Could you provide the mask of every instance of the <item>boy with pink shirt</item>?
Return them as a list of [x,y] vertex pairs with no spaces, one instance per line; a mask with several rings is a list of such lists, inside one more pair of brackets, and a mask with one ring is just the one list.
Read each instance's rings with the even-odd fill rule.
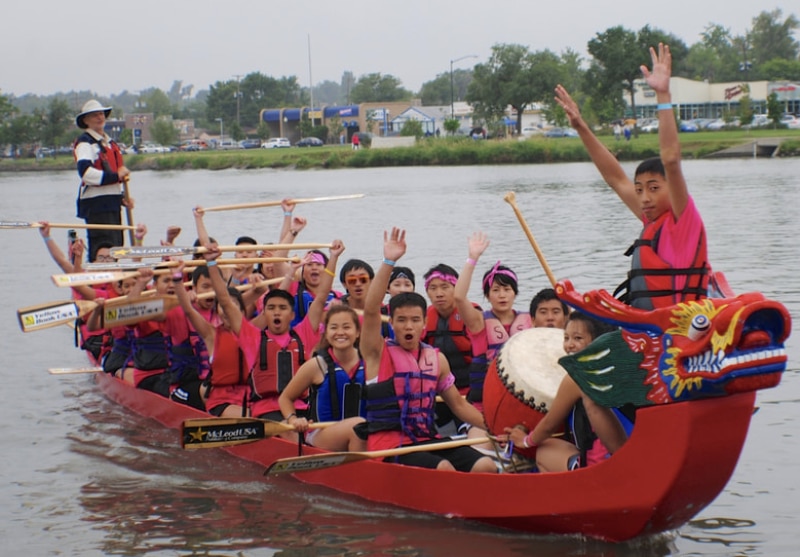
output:
[[645,66],[641,68],[648,85],[655,91],[658,103],[660,158],[646,160],[637,167],[633,183],[626,175],[616,158],[596,137],[581,116],[578,106],[561,85],[556,88],[556,100],[565,111],[572,125],[577,131],[601,175],[627,206],[645,224],[642,233],[625,255],[633,255],[629,278],[618,290],[628,289],[622,299],[634,307],[648,310],[706,297],[710,267],[708,262],[705,231],[702,220],[690,195],[681,167],[680,143],[669,90],[672,60],[669,46],[660,43],[657,50],[651,47],[652,71]]

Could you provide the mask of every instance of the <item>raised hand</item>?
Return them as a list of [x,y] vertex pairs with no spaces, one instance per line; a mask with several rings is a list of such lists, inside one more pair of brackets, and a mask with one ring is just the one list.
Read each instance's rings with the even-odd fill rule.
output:
[[208,251],[202,254],[206,261],[212,261],[218,259],[222,253],[218,246],[218,244],[214,242],[207,244],[203,247],[206,247]]
[[669,92],[672,59],[669,46],[662,43],[659,43],[657,52],[652,46],[650,49],[652,64],[652,71],[643,65],[640,67],[647,83],[657,93]]
[[476,260],[483,254],[490,244],[488,237],[484,232],[475,232],[468,238],[468,250],[469,258]]
[[393,226],[391,232],[384,231],[384,257],[391,261],[396,261],[404,255],[406,251],[405,230]]
[[582,122],[582,117],[578,105],[562,85],[558,84],[555,90],[556,95],[555,100],[563,109],[572,127],[577,127],[580,122]]
[[334,239],[331,244],[330,253],[331,257],[335,256],[337,257],[341,255],[344,251],[345,247],[341,239]]

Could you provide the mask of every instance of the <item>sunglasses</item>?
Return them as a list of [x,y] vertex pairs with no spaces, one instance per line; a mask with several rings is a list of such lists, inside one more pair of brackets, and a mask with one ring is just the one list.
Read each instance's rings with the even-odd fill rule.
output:
[[370,279],[368,275],[364,274],[364,275],[351,276],[347,277],[345,281],[346,285],[350,286],[354,286],[358,284],[363,285],[369,283]]

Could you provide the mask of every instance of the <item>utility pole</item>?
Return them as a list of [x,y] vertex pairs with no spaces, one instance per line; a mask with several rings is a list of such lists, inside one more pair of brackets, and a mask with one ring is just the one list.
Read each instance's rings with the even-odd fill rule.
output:
[[311,112],[311,123],[312,129],[315,125],[314,112],[313,87],[312,71],[311,58],[311,51],[310,34],[306,37],[308,37],[308,61],[309,81]]
[[238,126],[241,127],[240,122],[240,99],[241,95],[240,90],[240,79],[243,75],[238,74],[233,76],[237,79],[237,90],[236,94],[237,108],[236,117]]

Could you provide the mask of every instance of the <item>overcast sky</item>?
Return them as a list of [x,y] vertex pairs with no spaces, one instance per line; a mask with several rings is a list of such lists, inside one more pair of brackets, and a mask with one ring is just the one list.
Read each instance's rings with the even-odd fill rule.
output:
[[558,53],[569,47],[585,55],[587,42],[600,32],[618,24],[635,31],[647,24],[678,36],[691,46],[710,22],[723,25],[735,35],[744,33],[761,10],[783,9],[783,20],[791,14],[800,17],[797,0],[778,5],[726,0],[673,0],[661,3],[638,0],[566,0],[547,2],[524,0],[462,1],[440,0],[359,0],[319,1],[297,0],[132,0],[103,2],[35,1],[9,0],[3,8],[0,23],[0,91],[5,94],[46,94],[88,89],[102,95],[158,87],[167,91],[175,79],[201,90],[212,84],[256,71],[275,77],[295,75],[304,87],[309,83],[309,36],[311,47],[311,76],[315,84],[327,79],[339,83],[343,72],[350,69],[357,77],[369,73],[390,74],[401,80],[404,87],[417,92],[423,83],[450,71],[450,61],[470,54],[478,57],[456,62],[454,68],[467,68],[488,58],[492,46],[499,43],[527,45],[531,51],[549,49]]

